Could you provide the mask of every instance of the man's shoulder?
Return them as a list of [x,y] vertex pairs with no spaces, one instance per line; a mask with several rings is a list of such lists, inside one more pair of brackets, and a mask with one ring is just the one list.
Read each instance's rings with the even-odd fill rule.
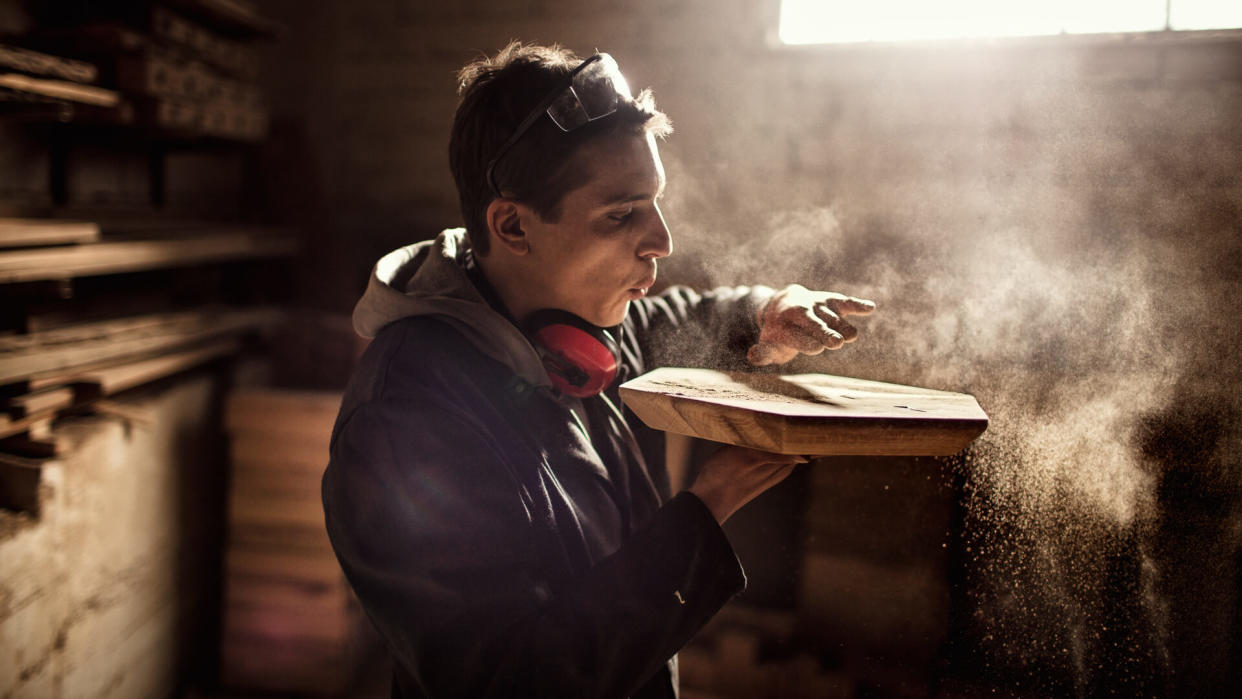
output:
[[412,316],[392,322],[379,331],[363,353],[354,370],[347,393],[360,400],[373,400],[392,390],[438,389],[447,382],[475,378],[491,373],[489,365],[495,363],[485,356],[450,324],[430,316]]

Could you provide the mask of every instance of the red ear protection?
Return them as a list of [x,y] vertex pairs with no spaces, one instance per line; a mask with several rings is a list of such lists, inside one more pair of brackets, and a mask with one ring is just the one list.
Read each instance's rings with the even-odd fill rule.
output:
[[596,396],[611,384],[616,375],[619,362],[619,351],[616,341],[608,331],[594,325],[567,311],[549,309],[536,312],[527,322],[528,334],[532,338],[554,387],[567,395],[582,398]]

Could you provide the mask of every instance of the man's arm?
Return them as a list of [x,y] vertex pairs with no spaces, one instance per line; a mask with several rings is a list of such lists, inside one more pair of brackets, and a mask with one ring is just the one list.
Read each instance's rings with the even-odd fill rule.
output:
[[779,291],[765,286],[720,287],[701,294],[686,287],[675,286],[656,296],[639,300],[631,308],[629,320],[648,369],[667,365],[708,367],[736,370],[746,370],[747,366],[786,363],[799,353],[816,354],[826,349],[835,350],[856,339],[859,332],[845,318],[870,314],[876,306],[873,302],[832,292],[814,291],[793,283]]

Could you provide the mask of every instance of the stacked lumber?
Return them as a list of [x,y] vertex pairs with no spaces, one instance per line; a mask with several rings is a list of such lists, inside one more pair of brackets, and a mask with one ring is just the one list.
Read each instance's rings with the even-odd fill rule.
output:
[[279,313],[269,309],[236,310],[223,308],[141,315],[103,321],[79,323],[53,329],[0,337],[0,451],[27,457],[50,458],[64,453],[52,430],[53,421],[66,413],[109,412],[114,406],[107,397],[239,352],[244,336],[265,332],[279,321]]
[[120,106],[121,100],[118,92],[93,85],[99,75],[96,67],[89,63],[0,43],[0,104],[8,109],[25,104],[78,104],[98,108],[112,108]]
[[22,39],[29,44],[91,61],[100,68],[100,82],[122,94],[129,108],[122,120],[176,135],[205,136],[244,141],[259,141],[267,134],[269,109],[258,85],[259,53],[249,40],[272,35],[278,27],[261,17],[252,3],[241,0],[187,0],[176,7],[141,2],[84,11],[58,27],[44,29]]
[[325,529],[319,481],[328,458],[328,442],[340,401],[340,393],[249,389],[230,395],[226,418],[232,464],[221,677],[224,684],[236,688],[327,694],[343,692],[375,644],[375,635],[352,594],[330,546]]

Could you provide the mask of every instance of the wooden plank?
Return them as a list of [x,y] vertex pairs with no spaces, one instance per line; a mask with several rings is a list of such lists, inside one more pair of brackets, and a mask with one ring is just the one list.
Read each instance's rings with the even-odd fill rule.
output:
[[27,246],[84,243],[96,242],[100,236],[100,228],[98,223],[49,219],[0,218],[0,248]]
[[[67,400],[61,397],[62,402],[45,406],[42,410],[27,415],[19,419],[7,418],[0,424],[0,438],[11,438],[10,446],[17,445],[26,445],[15,436],[34,431],[36,435],[45,431],[55,417],[57,412],[71,406],[73,401],[73,396],[71,391]],[[44,453],[45,449],[41,447],[35,449],[36,455]],[[22,453],[30,453],[30,449],[13,449]],[[47,440],[36,440],[28,440],[37,443],[42,443]]]
[[92,83],[98,78],[98,70],[94,65],[81,61],[55,56],[17,47],[0,44],[0,67],[37,75],[41,75],[83,83]]
[[[279,390],[265,389],[238,391],[229,396],[226,414],[226,427],[230,433],[254,433],[309,438],[326,444],[340,407],[341,396],[340,392]],[[296,446],[296,441],[287,440],[278,447]]]
[[83,372],[67,377],[70,383],[88,383],[98,386],[101,395],[110,395],[172,375],[207,362],[219,357],[240,352],[241,342],[231,338],[201,347],[110,367]]
[[116,91],[64,81],[35,78],[15,73],[0,74],[0,87],[50,98],[68,100],[103,107],[115,107],[121,104],[120,96]]
[[312,526],[283,523],[268,523],[240,522],[233,518],[229,525],[228,541],[231,548],[259,553],[265,552],[288,553],[330,557],[334,555],[328,536],[322,522]]
[[28,379],[33,389],[70,383],[75,376],[94,369],[104,368],[124,360],[131,360],[198,344],[217,337],[254,331],[274,324],[280,315],[269,308],[231,311],[216,310],[157,314],[64,328],[38,333],[0,338],[0,384]]
[[13,397],[7,401],[12,418],[19,419],[32,415],[56,411],[71,406],[75,397],[72,389],[63,387],[42,390]]
[[777,453],[815,455],[949,455],[960,451],[987,428],[987,416],[970,395],[823,374],[775,375],[665,367],[621,385],[621,397],[640,419],[653,428]]
[[222,638],[220,681],[223,686],[240,689],[308,693],[313,696],[334,696],[345,690],[354,675],[358,663],[352,643],[340,640],[320,641],[291,639],[284,636],[251,636],[236,634]]
[[296,581],[275,581],[268,579],[239,576],[229,576],[225,583],[225,604],[246,607],[261,607],[285,609],[295,612],[302,608],[321,609],[339,613],[356,613],[352,592],[343,579],[331,584]]
[[281,236],[258,236],[245,233],[224,232],[217,234],[174,239],[111,242],[65,247],[0,252],[0,283],[27,282],[191,266],[214,262],[285,256],[295,253],[296,245],[293,239]]
[[229,515],[231,522],[239,526],[250,524],[290,525],[295,526],[299,525],[322,528],[326,527],[321,499],[314,497],[319,487],[315,487],[309,493],[286,496],[254,492],[236,488],[231,491]]
[[332,425],[307,425],[290,440],[290,432],[264,431],[260,429],[230,432],[230,455],[235,473],[246,472],[272,473],[284,476],[316,480],[320,478],[329,458],[329,445]]
[[318,472],[326,465],[327,453],[322,451],[314,463],[318,465],[318,469],[307,468],[295,470],[278,468],[274,469],[252,468],[250,464],[243,462],[234,462],[231,488],[235,495],[239,494],[252,499],[261,500],[276,499],[313,507],[320,512],[319,516],[322,520],[321,476]]
[[224,635],[279,635],[292,640],[303,640],[344,641],[353,627],[353,614],[345,604],[316,604],[314,599],[301,596],[280,601],[265,600],[255,604],[251,604],[232,599],[227,601],[224,623]]
[[302,552],[254,552],[231,548],[227,553],[227,570],[229,576],[239,575],[265,578],[275,581],[293,581],[316,582],[331,584],[344,580],[344,575],[335,557],[331,555],[319,555]]

